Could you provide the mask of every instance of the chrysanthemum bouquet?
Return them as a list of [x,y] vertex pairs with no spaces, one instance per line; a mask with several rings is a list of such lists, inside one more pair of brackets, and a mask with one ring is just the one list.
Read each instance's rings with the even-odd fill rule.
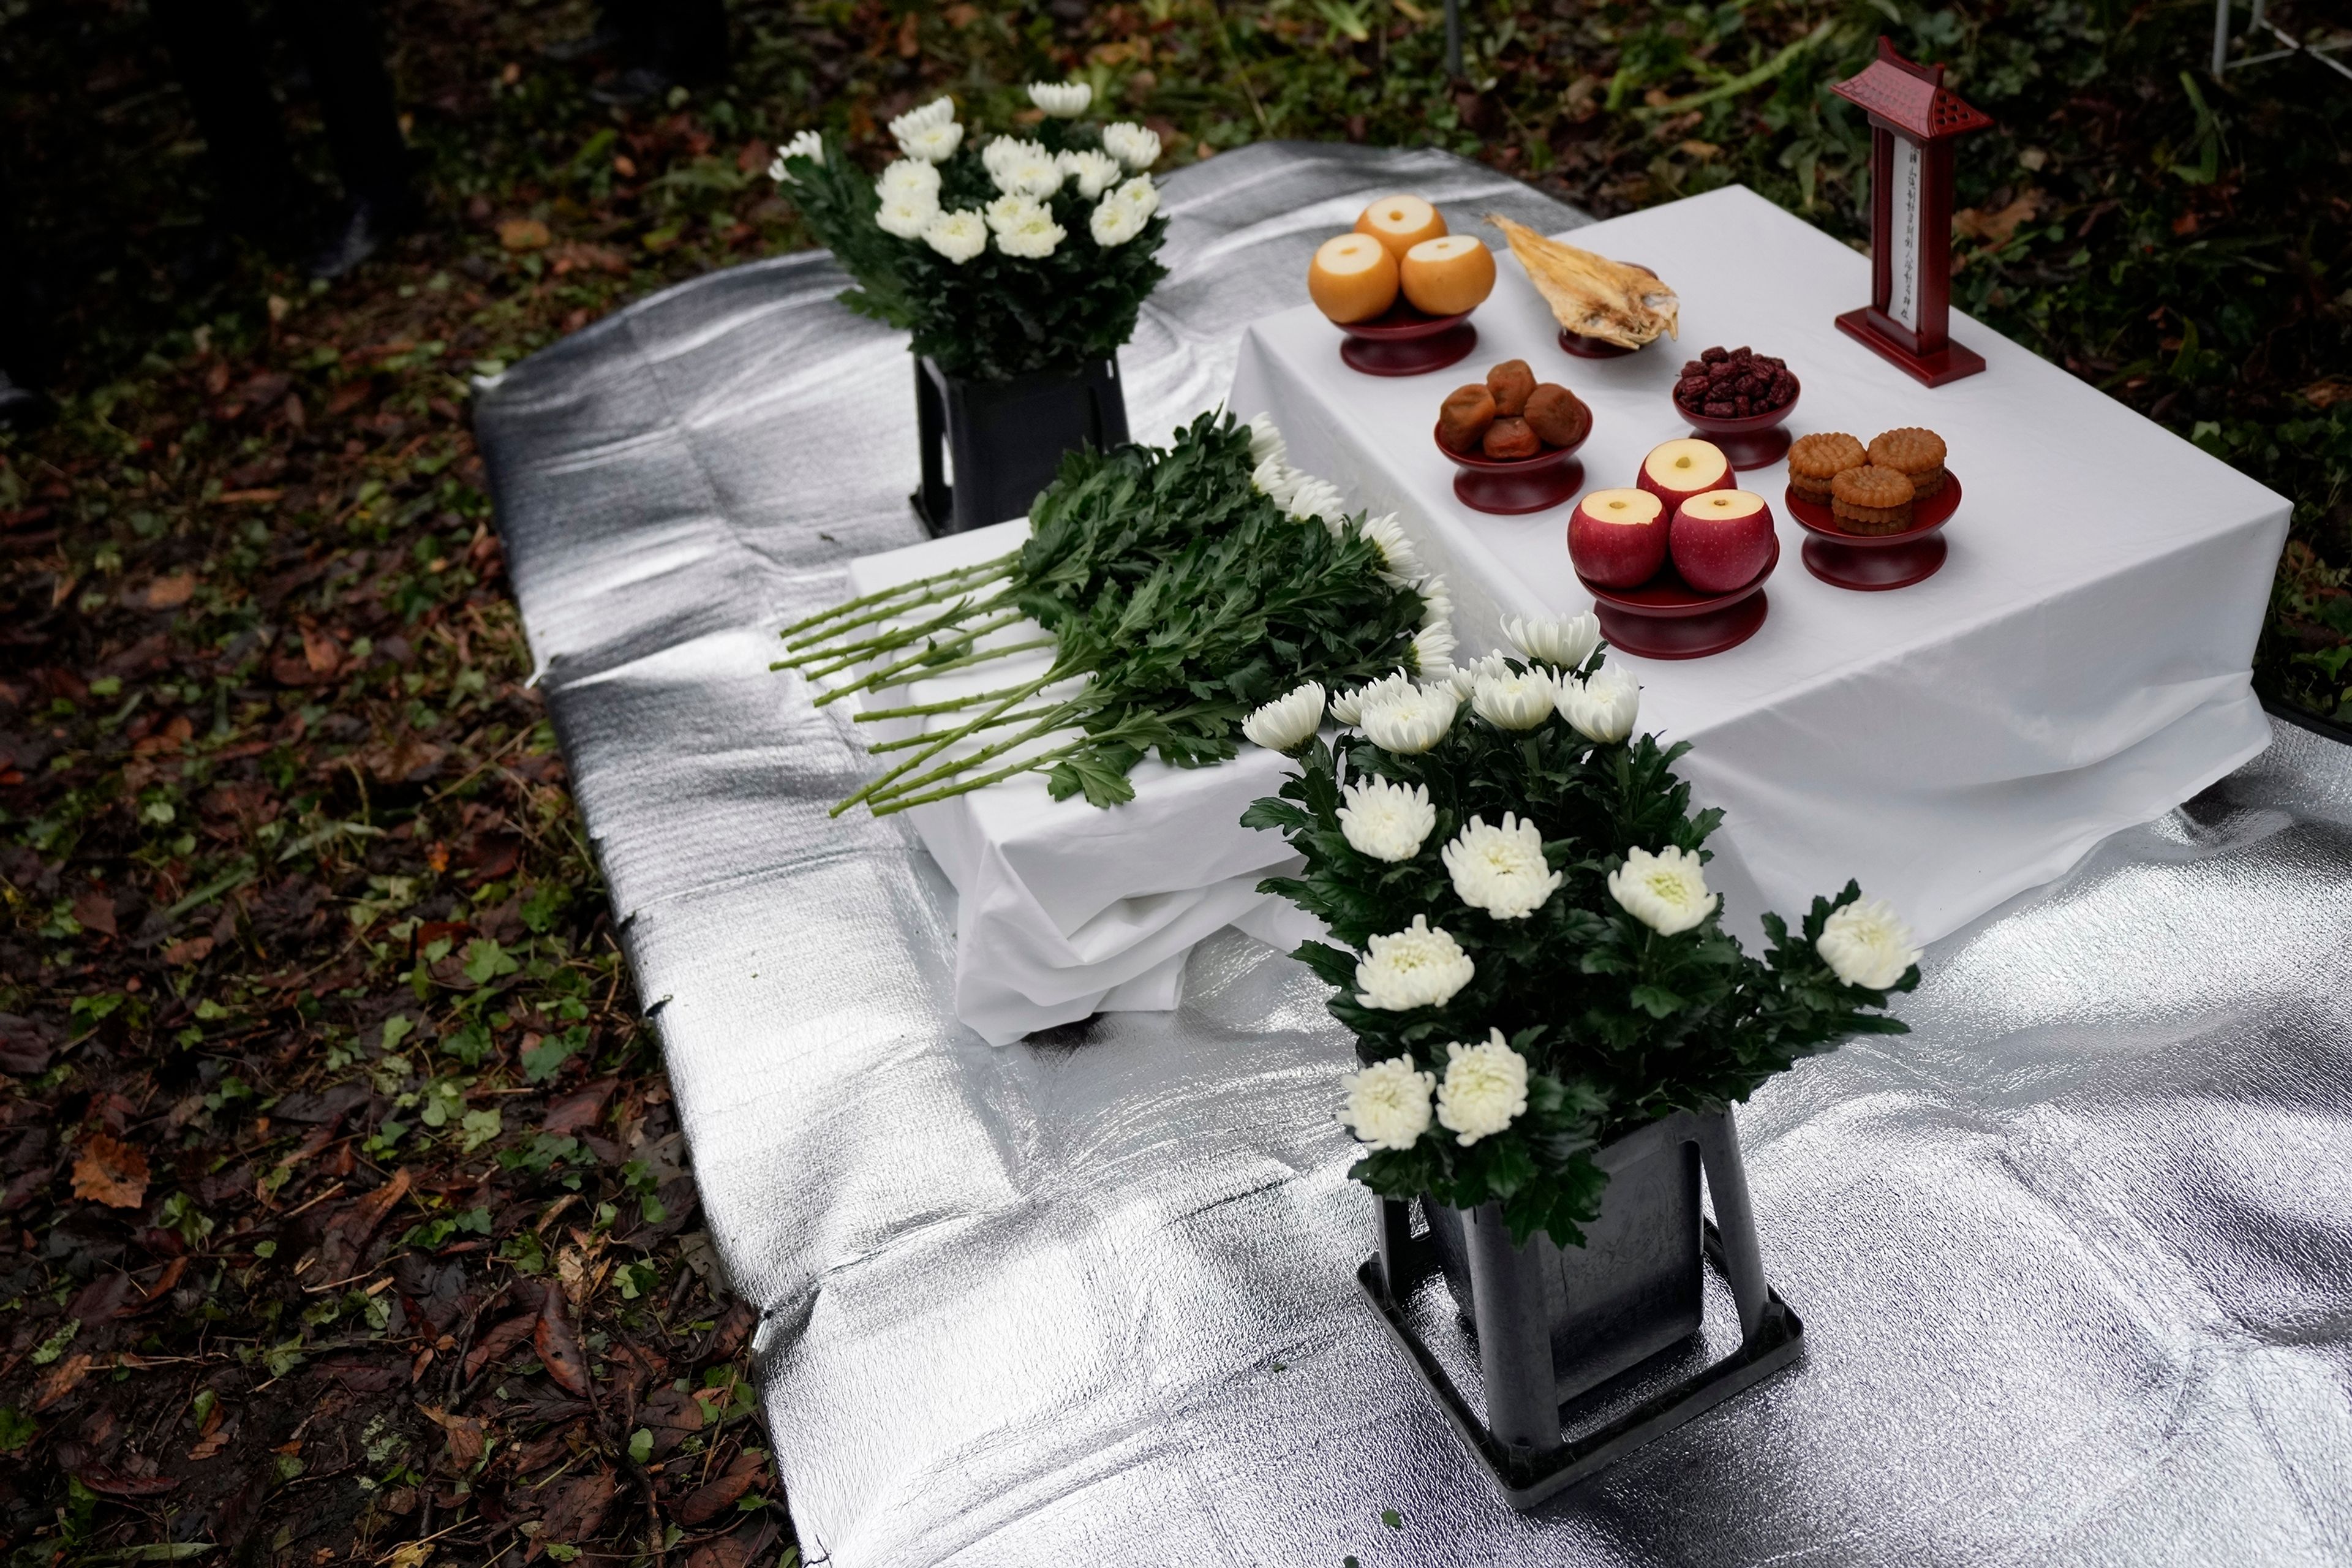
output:
[[[1245,426],[1215,412],[1201,416],[1164,450],[1137,445],[1071,453],[1032,511],[1029,540],[1010,554],[850,600],[783,630],[789,656],[771,668],[795,669],[824,687],[817,704],[1053,649],[1048,668],[959,699],[862,710],[859,721],[923,718],[938,727],[869,748],[895,763],[834,810],[862,803],[880,816],[1032,773],[1043,773],[1055,799],[1080,794],[1099,807],[1132,798],[1129,772],[1150,752],[1174,766],[1203,766],[1235,755],[1241,737],[1262,739],[1301,707],[1310,734],[1323,709],[1322,682],[1357,682],[1398,667],[1432,680],[1452,674],[1451,604],[1442,582],[1423,573],[1396,519],[1349,513],[1335,486],[1290,468],[1281,435],[1263,417]],[[1309,683],[1259,715],[1268,699],[1302,680]]]
[[1350,1174],[1387,1198],[1427,1194],[1454,1208],[1496,1201],[1517,1240],[1544,1230],[1559,1245],[1580,1245],[1608,1180],[1592,1157],[1601,1146],[1676,1110],[1710,1110],[1744,1099],[1773,1074],[1852,1034],[1905,1032],[1879,1009],[1917,983],[1916,952],[1895,913],[1850,884],[1834,899],[1817,898],[1799,933],[1767,915],[1768,952],[1755,958],[1725,931],[1704,871],[1719,811],[1690,812],[1690,789],[1670,769],[1685,749],[1633,736],[1639,689],[1622,671],[1604,668],[1595,624],[1578,617],[1507,625],[1517,657],[1491,655],[1435,683],[1392,676],[1333,700],[1328,713],[1353,731],[1323,743],[1314,717],[1259,724],[1252,737],[1297,757],[1301,772],[1244,816],[1244,826],[1280,830],[1307,860],[1302,874],[1261,884],[1323,920],[1335,942],[1307,942],[1296,953],[1338,990],[1329,1011],[1356,1034],[1362,1068],[1349,1079],[1340,1120],[1368,1149]]
[[1149,171],[1161,154],[1158,135],[1132,122],[1097,127],[1079,123],[1093,96],[1086,84],[1038,84],[1028,91],[1045,116],[1030,137],[969,138],[945,97],[894,119],[888,126],[902,153],[872,180],[847,162],[836,142],[804,132],[783,149],[769,170],[858,286],[842,296],[852,308],[913,332],[913,348],[951,375],[989,382],[1075,367],[1110,355],[1131,337],[1141,303],[1166,272],[1156,258],[1167,227]]

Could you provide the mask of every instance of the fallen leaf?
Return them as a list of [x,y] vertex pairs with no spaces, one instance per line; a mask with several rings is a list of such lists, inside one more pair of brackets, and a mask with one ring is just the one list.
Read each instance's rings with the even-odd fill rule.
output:
[[362,1256],[371,1237],[394,1205],[407,1193],[413,1179],[409,1167],[402,1166],[383,1184],[343,1209],[320,1245],[320,1266],[335,1270],[325,1278],[337,1279]]
[[508,250],[525,251],[543,248],[550,244],[551,236],[546,224],[535,218],[520,217],[503,220],[499,224],[498,232],[500,245]]
[[2008,244],[2019,227],[2034,216],[2045,199],[2039,190],[2030,188],[1997,212],[1989,213],[1974,208],[1963,209],[1953,216],[1952,227],[1955,237],[1976,237],[1984,240],[1990,249]]
[[215,950],[215,942],[209,935],[200,935],[195,937],[173,941],[165,947],[163,956],[166,963],[177,967],[200,963]]
[[118,935],[116,911],[113,898],[104,890],[97,888],[86,888],[75,895],[72,903],[73,917],[85,928],[97,931],[110,937]]
[[2352,399],[2352,381],[2341,376],[2329,376],[2301,388],[2300,395],[2315,407],[2323,410]]
[[142,1205],[151,1172],[144,1152],[103,1132],[93,1134],[83,1145],[73,1169],[72,1191],[76,1197],[93,1200],[113,1208],[135,1208]]
[[110,1271],[93,1279],[74,1295],[67,1309],[67,1316],[80,1321],[85,1329],[92,1328],[123,1315],[135,1287],[130,1276],[122,1272]]
[[616,1080],[608,1079],[587,1086],[551,1102],[542,1120],[541,1131],[557,1135],[567,1134],[593,1125],[599,1120],[604,1105],[616,1086]]
[[486,1424],[478,1417],[454,1415],[436,1406],[419,1405],[418,1409],[446,1434],[451,1458],[460,1473],[470,1471],[482,1456],[486,1447]]
[[541,1493],[546,1502],[541,1519],[542,1530],[530,1550],[535,1555],[543,1541],[577,1542],[593,1537],[610,1506],[618,1486],[611,1470],[601,1469],[591,1474],[563,1477],[547,1485]]
[[384,1563],[384,1568],[421,1568],[428,1562],[436,1549],[430,1542],[413,1541],[397,1546]]
[[689,1393],[668,1385],[659,1389],[640,1407],[638,1419],[652,1433],[654,1456],[662,1458],[676,1450],[687,1436],[702,1430],[709,1420],[704,1405]]
[[187,1457],[191,1461],[203,1461],[216,1456],[226,1447],[232,1434],[226,1418],[226,1407],[215,1401],[205,1412],[198,1432],[198,1440],[192,1446]]
[[465,1376],[469,1382],[479,1374],[484,1366],[509,1351],[532,1334],[540,1314],[526,1310],[502,1321],[479,1338],[467,1355],[464,1369]]
[[194,573],[183,572],[154,579],[147,587],[143,595],[144,607],[152,610],[173,608],[186,604],[193,595],[196,584]]
[[75,1352],[40,1377],[31,1408],[36,1413],[45,1410],[63,1398],[83,1381],[92,1367],[92,1356],[86,1352]]
[[757,1480],[765,1466],[762,1458],[740,1452],[723,1473],[693,1491],[673,1506],[671,1512],[679,1522],[691,1526],[705,1523],[733,1506]]
[[331,635],[320,630],[307,628],[302,631],[303,662],[313,675],[331,676],[341,663],[343,656],[341,647]]
[[94,1462],[72,1472],[77,1479],[92,1491],[121,1497],[148,1497],[161,1495],[173,1489],[179,1483],[173,1478],[159,1476],[132,1477],[124,1475],[104,1465]]
[[534,1348],[551,1376],[564,1390],[585,1399],[591,1389],[589,1368],[576,1333],[566,1312],[566,1298],[560,1284],[548,1285],[541,1311],[533,1330]]

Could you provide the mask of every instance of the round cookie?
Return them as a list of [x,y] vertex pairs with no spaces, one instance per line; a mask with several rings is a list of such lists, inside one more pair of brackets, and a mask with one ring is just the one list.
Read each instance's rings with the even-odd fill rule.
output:
[[1840,528],[1857,534],[1878,535],[1902,531],[1912,524],[1915,490],[1908,477],[1896,469],[1877,466],[1864,466],[1841,471],[1832,481],[1832,510]]
[[1872,465],[1895,469],[1912,479],[1915,498],[1923,500],[1936,493],[1945,482],[1946,444],[1939,435],[1922,427],[1903,427],[1881,433],[1869,444],[1868,459]]
[[1869,459],[1860,440],[1845,433],[1832,432],[1803,435],[1791,443],[1787,457],[1790,488],[1801,497],[1823,505],[1831,503],[1832,481],[1838,473],[1865,466]]

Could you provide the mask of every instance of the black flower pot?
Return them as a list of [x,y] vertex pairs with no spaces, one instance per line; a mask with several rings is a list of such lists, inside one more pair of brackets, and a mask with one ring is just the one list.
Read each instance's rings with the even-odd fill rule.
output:
[[[1618,1140],[1597,1155],[1611,1179],[1584,1247],[1559,1247],[1540,1234],[1515,1246],[1496,1204],[1468,1211],[1382,1200],[1379,1252],[1361,1265],[1358,1279],[1457,1428],[1478,1452],[1509,1500],[1524,1510],[1575,1484],[1793,1361],[1801,1349],[1802,1323],[1766,1282],[1735,1128],[1729,1113],[1677,1113]],[[1706,1334],[1708,1265],[1727,1284],[1733,1312]],[[1717,1222],[1706,1221],[1700,1204],[1702,1172]],[[1430,1291],[1436,1290],[1450,1310],[1433,1316]],[[1412,1225],[1416,1205],[1426,1228]]]
[[1128,426],[1116,358],[1106,358],[1068,373],[1043,373],[1007,381],[977,381],[949,374],[925,355],[916,357],[916,375],[922,488],[910,499],[933,534],[962,531],[1024,516],[1055,477],[1065,454],[1087,445],[1103,450],[1128,440]]

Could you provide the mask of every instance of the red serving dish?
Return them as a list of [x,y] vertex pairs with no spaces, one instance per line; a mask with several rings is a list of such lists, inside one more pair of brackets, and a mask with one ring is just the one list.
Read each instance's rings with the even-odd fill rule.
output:
[[1777,566],[1781,551],[1776,535],[1771,556],[1759,574],[1746,584],[1724,594],[1706,595],[1689,587],[1675,571],[1670,560],[1656,577],[1637,588],[1613,590],[1579,576],[1579,583],[1593,596],[1601,631],[1611,646],[1631,655],[1664,660],[1695,658],[1723,652],[1749,639],[1763,624],[1769,607],[1762,587]]
[[1949,549],[1940,531],[1960,505],[1962,491],[1958,477],[1948,469],[1946,482],[1934,496],[1915,505],[1913,525],[1901,532],[1874,535],[1854,534],[1839,527],[1830,508],[1801,497],[1790,487],[1783,499],[1786,510],[1809,534],[1802,553],[1808,571],[1821,580],[1853,591],[1886,591],[1908,586],[1935,574],[1945,563]]
[[1787,405],[1779,409],[1746,417],[1720,418],[1693,413],[1670,393],[1676,414],[1724,452],[1735,470],[1748,470],[1770,466],[1785,457],[1792,438],[1781,426],[1801,395],[1801,382]]
[[1377,376],[1394,377],[1422,374],[1456,363],[1473,352],[1478,341],[1476,329],[1468,322],[1468,311],[1448,316],[1431,316],[1414,309],[1401,299],[1379,317],[1339,326],[1344,335],[1339,350],[1343,362],[1361,373]]
[[1487,458],[1481,454],[1458,452],[1436,437],[1437,448],[1458,468],[1453,487],[1458,500],[1474,510],[1498,515],[1522,515],[1549,510],[1570,500],[1583,487],[1585,469],[1575,454],[1591,432],[1589,424],[1586,435],[1572,447],[1552,447],[1527,458],[1502,460]]

